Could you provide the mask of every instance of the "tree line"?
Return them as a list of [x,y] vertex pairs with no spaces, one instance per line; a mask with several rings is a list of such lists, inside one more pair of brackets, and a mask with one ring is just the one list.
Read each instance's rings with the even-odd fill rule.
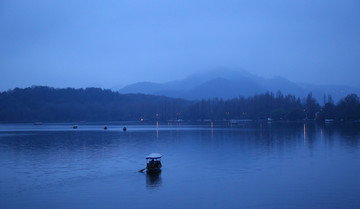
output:
[[218,99],[212,99],[196,101],[191,101],[166,97],[140,94],[122,94],[108,90],[97,88],[88,88],[82,89],[66,88],[60,89],[42,86],[34,86],[27,88],[18,88],[0,93],[0,122],[65,122],[86,121],[90,122],[101,121],[161,121],[176,120],[199,121],[203,120],[224,121],[233,119],[266,120],[270,119],[276,121],[315,120],[322,121],[326,120],[345,121],[360,120],[360,106],[359,97],[353,93],[335,103],[329,95],[321,106],[313,97],[311,93],[305,98],[299,98],[292,95],[284,95],[280,92],[274,93],[269,92],[248,97],[240,97],[228,100]]
[[327,120],[340,121],[352,121],[360,119],[360,106],[359,97],[355,94],[348,95],[335,104],[331,96],[327,98],[322,106],[313,98],[311,92],[307,97],[302,99],[291,95],[283,95],[280,91],[276,95],[270,92],[269,92],[248,97],[240,97],[228,100],[216,99],[203,100],[196,102],[194,102],[188,107],[187,112],[189,118],[194,118],[212,120],[249,119],[254,120],[296,121],[297,120],[312,120],[323,121]]
[[188,101],[164,97],[138,94],[121,94],[108,90],[97,88],[75,89],[72,88],[58,89],[40,86],[36,86],[22,89],[18,88],[0,93],[0,121],[5,122],[63,122],[86,121],[90,122],[97,121],[127,121],[144,119],[145,120],[167,120],[171,118],[175,118],[177,112],[183,112],[187,105]]

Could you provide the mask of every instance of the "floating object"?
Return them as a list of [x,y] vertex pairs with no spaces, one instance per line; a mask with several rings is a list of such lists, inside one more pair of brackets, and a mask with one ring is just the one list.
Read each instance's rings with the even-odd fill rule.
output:
[[78,125],[74,125],[73,128],[73,129],[77,129],[78,127]]
[[42,122],[35,122],[34,125],[42,125]]
[[325,123],[332,123],[336,121],[333,119],[325,119],[325,121],[324,119]]
[[158,153],[151,153],[150,155],[146,156],[146,168],[139,170],[139,172],[142,172],[146,169],[148,173],[156,173],[161,172],[161,166],[162,168],[161,159],[162,155]]
[[124,132],[128,130],[127,129],[126,127],[123,127],[123,130]]
[[143,172],[146,169],[148,173],[156,173],[161,172],[161,166],[162,168],[161,159],[162,155],[158,153],[151,153],[150,155],[146,156],[146,168],[139,170],[139,172]]
[[107,130],[108,129],[107,126],[104,126],[104,130]]

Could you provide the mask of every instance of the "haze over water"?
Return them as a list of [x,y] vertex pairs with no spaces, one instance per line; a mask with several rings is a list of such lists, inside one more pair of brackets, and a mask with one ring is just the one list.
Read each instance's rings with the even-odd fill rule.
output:
[[[310,123],[244,123],[233,126],[215,125],[212,129],[211,125],[138,125],[128,126],[128,132],[122,132],[123,125],[110,125],[105,132],[102,125],[80,125],[78,130],[73,130],[70,124],[46,125],[33,126],[28,124],[8,125],[0,125],[0,208],[360,208],[360,180],[360,130],[358,125],[317,125]],[[151,176],[137,171],[145,167],[145,156],[153,152],[163,153],[163,168],[160,176]]]

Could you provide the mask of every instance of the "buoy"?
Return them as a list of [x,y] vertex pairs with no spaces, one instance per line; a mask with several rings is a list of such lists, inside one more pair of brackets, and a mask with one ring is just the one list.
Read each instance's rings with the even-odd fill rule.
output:
[[104,126],[104,130],[107,130],[107,126]]
[[123,127],[123,128],[124,133],[127,129],[126,127]]
[[78,127],[78,125],[74,125],[73,128],[73,129],[77,129]]

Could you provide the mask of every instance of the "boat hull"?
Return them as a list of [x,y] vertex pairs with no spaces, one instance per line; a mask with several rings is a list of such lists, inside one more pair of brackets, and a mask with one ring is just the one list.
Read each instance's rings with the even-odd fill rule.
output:
[[145,171],[149,174],[157,174],[161,173],[161,169],[159,168],[155,168],[157,169],[148,169]]

